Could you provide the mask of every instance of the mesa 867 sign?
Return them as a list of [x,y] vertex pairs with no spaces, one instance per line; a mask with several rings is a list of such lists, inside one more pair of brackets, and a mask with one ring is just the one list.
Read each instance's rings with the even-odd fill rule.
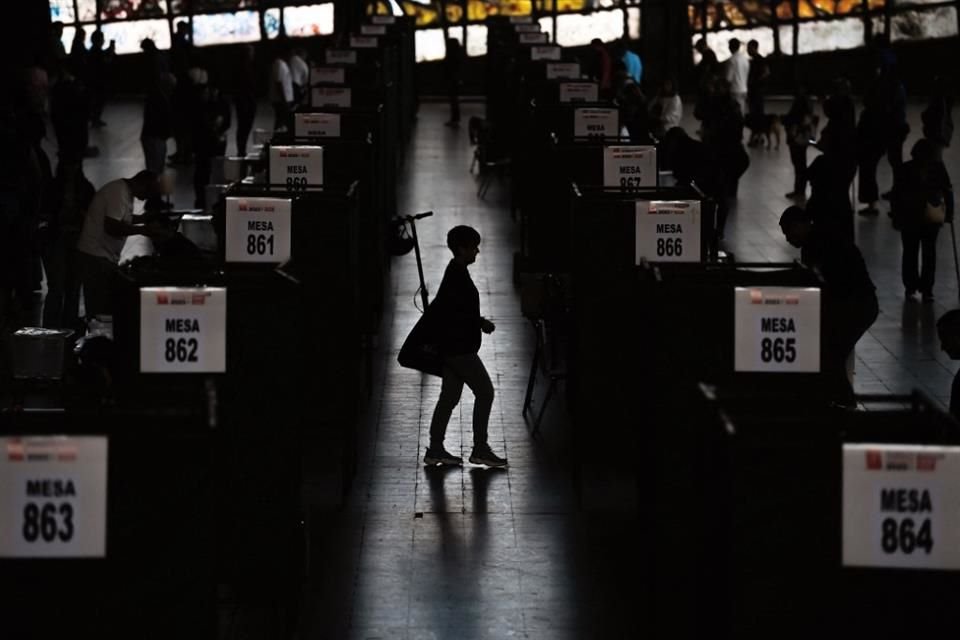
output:
[[701,262],[701,226],[700,203],[696,201],[637,201],[636,206],[636,264],[640,264],[642,258],[651,262]]

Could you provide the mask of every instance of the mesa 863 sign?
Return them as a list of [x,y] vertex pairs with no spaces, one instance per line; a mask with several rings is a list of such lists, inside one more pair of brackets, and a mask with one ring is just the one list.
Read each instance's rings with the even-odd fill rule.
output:
[[637,201],[636,206],[636,264],[640,264],[642,258],[651,262],[701,262],[701,228],[700,205],[699,201]]

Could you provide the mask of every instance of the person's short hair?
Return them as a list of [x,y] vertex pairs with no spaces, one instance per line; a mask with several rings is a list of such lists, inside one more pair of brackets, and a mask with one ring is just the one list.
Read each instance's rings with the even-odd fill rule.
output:
[[603,41],[601,39],[597,38],[593,38],[590,43],[593,46],[601,46],[603,45]]
[[782,212],[779,222],[780,227],[783,228],[796,223],[805,223],[810,222],[809,216],[804,209],[796,205],[792,205]]
[[459,225],[451,228],[447,235],[447,245],[450,250],[456,252],[457,247],[465,247],[470,248],[479,246],[481,240],[481,236],[474,228],[464,225]]
[[729,45],[730,51],[735,53],[740,49],[741,43],[739,39],[735,38],[731,38],[729,41]]
[[942,337],[948,335],[960,337],[960,309],[953,309],[943,314],[938,320],[936,324],[938,334]]
[[748,48],[753,47],[759,47],[759,43],[756,39],[752,39],[747,43]]

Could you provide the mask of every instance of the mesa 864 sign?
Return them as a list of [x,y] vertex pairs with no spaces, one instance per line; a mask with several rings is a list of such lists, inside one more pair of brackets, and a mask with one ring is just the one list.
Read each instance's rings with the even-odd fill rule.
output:
[[699,201],[637,201],[636,206],[636,263],[640,264],[641,258],[651,262],[701,262],[701,226],[700,205]]

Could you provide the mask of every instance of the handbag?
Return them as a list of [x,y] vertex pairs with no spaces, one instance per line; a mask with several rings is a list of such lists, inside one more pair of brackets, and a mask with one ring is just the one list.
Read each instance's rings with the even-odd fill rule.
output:
[[940,225],[945,223],[946,219],[946,208],[945,201],[941,199],[940,204],[933,204],[927,201],[925,205],[924,219],[926,223]]
[[403,344],[398,355],[398,362],[402,367],[416,370],[431,375],[442,377],[443,359],[439,345],[435,337],[436,333],[432,331],[432,314],[429,313],[430,307],[415,324]]

